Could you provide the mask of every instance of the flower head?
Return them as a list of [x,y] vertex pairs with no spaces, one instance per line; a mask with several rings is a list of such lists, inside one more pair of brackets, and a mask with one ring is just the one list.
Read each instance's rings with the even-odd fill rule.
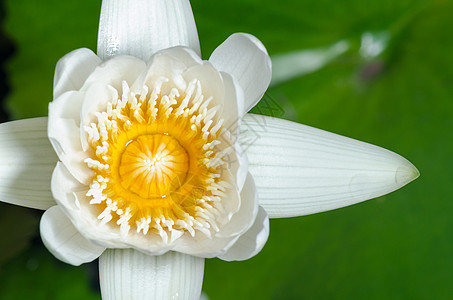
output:
[[[100,280],[103,297],[108,299],[135,298],[175,299],[180,296],[190,299],[199,298],[203,275],[204,257],[218,257],[225,260],[240,260],[250,258],[261,250],[269,234],[269,217],[292,217],[334,209],[383,195],[404,185],[419,176],[415,167],[402,157],[385,149],[291,122],[263,116],[244,114],[260,100],[269,84],[271,76],[270,58],[260,41],[248,34],[234,34],[218,47],[206,62],[200,58],[197,34],[189,2],[184,0],[105,0],[102,7],[97,55],[87,49],[74,50],[57,63],[54,86],[54,99],[49,107],[49,117],[17,121],[0,126],[1,137],[9,142],[3,153],[2,171],[12,177],[8,188],[1,191],[4,201],[46,210],[41,220],[41,236],[48,249],[60,260],[77,265],[100,258]],[[25,191],[13,184],[16,177],[33,184],[33,189]]]
[[[53,176],[52,187],[55,198],[79,231],[88,239],[104,247],[133,248],[149,254],[162,254],[169,250],[206,257],[218,256],[226,252],[240,236],[254,224],[258,210],[257,197],[252,177],[247,175],[246,157],[237,141],[238,126],[233,126],[240,118],[238,106],[243,103],[241,88],[230,75],[218,71],[208,62],[203,62],[193,50],[183,47],[174,47],[156,52],[147,63],[135,57],[119,55],[102,62],[88,49],[79,49],[69,54],[60,61],[58,68],[65,68],[73,62],[83,64],[92,60],[91,70],[80,89],[67,91],[62,88],[56,98],[49,106],[49,137],[62,163],[58,164]],[[70,106],[78,108],[68,110]]]

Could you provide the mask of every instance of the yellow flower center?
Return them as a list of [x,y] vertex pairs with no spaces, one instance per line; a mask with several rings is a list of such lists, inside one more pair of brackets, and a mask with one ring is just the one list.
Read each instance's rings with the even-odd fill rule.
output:
[[218,120],[218,106],[209,107],[212,99],[204,99],[200,83],[196,80],[192,81],[181,94],[175,87],[167,94],[162,95],[161,86],[164,80],[155,86],[150,93],[145,86],[139,94],[135,94],[130,91],[127,84],[123,83],[122,97],[118,99],[116,89],[112,94],[112,100],[108,102],[105,111],[95,113],[95,120],[84,128],[92,155],[84,162],[95,172],[87,194],[101,222],[119,225],[123,236],[133,229],[144,234],[157,234],[167,243],[188,231],[193,237],[196,231],[200,231],[209,236],[215,231],[219,230],[220,215],[224,214],[222,201],[231,185],[224,180],[225,157],[229,155],[230,147],[220,142],[219,136],[223,131],[222,126],[223,120]]
[[143,135],[130,142],[122,154],[119,166],[120,181],[123,188],[131,191],[143,198],[160,198],[169,196],[174,191],[180,187],[185,180],[189,167],[189,157],[185,149],[179,143],[176,139],[162,134],[157,134],[153,135]]

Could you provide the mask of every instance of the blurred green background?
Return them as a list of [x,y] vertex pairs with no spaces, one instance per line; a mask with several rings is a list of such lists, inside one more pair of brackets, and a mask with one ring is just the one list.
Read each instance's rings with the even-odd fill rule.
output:
[[[403,155],[419,168],[421,177],[403,189],[386,196],[350,207],[306,217],[272,220],[270,238],[263,251],[253,259],[243,262],[228,263],[215,259],[207,260],[203,289],[211,300],[224,299],[452,299],[453,239],[452,200],[453,165],[451,157],[453,153],[453,2],[446,0],[429,1],[415,0],[347,0],[343,1],[311,0],[234,0],[212,1],[192,0],[204,59],[230,34],[238,31],[253,33],[265,44],[271,56],[307,49],[323,49],[344,40],[347,49],[327,64],[311,72],[270,88],[265,96],[283,108],[285,118],[382,146]],[[71,50],[82,47],[96,49],[97,27],[101,1],[86,0],[68,1],[5,0],[2,10],[4,31],[14,43],[16,50],[5,66],[11,90],[5,105],[11,119],[45,116],[52,93],[53,71],[57,60]],[[96,266],[92,264],[77,268],[59,262],[42,247],[38,234],[39,213],[3,204],[0,208],[0,299],[99,299],[96,283]]]

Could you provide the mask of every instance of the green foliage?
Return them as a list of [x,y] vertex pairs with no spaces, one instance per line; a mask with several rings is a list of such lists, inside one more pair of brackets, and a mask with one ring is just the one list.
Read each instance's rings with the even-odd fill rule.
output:
[[[453,225],[450,214],[453,208],[451,199],[453,133],[453,39],[452,1],[446,0],[424,1],[411,0],[333,1],[247,0],[209,1],[193,0],[192,5],[198,27],[204,58],[231,33],[239,31],[250,32],[262,40],[271,55],[309,48],[327,47],[343,39],[350,43],[349,51],[321,70],[270,89],[267,94],[285,110],[285,117],[303,123],[359,139],[391,149],[412,161],[421,170],[421,178],[399,191],[382,198],[339,210],[300,218],[272,220],[270,240],[261,254],[247,262],[227,263],[215,259],[207,261],[204,289],[211,299],[449,299],[453,293],[450,271],[453,267]],[[7,29],[18,45],[18,52],[9,65],[13,91],[8,104],[15,118],[47,115],[47,103],[52,99],[52,80],[54,65],[60,57],[71,50],[82,47],[95,48],[99,6],[99,1],[9,0]],[[51,271],[37,270],[33,273],[23,269],[23,258],[10,261],[4,270],[12,287],[27,286],[29,277],[43,277],[39,283],[54,288],[66,287],[75,293],[76,288],[87,293],[86,280],[60,275],[59,266],[52,265]],[[365,58],[359,54],[362,36],[364,32],[389,34],[389,42],[383,53],[377,57]],[[30,290],[37,294],[42,287],[37,285],[32,289],[21,289],[20,294]],[[35,258],[42,264],[49,264],[47,255]],[[62,294],[56,294],[52,299],[68,299]],[[16,296],[12,299],[41,298]]]
[[30,209],[4,203],[0,203],[0,234],[2,237],[0,240],[0,265],[0,273],[1,271],[1,264],[15,256],[18,253],[29,247],[31,240],[38,230],[39,218],[37,212]]
[[18,299],[55,300],[59,299],[70,300],[96,300],[100,299],[99,293],[95,292],[89,285],[89,266],[76,267],[70,266],[59,261],[48,253],[43,246],[36,246],[4,265],[0,278],[0,299]]
[[17,52],[9,67],[11,82],[13,91],[8,106],[14,118],[23,118],[43,116],[47,115],[48,103],[52,100],[53,76],[56,63],[62,56],[73,50],[86,47],[96,51],[97,34],[100,6],[100,1],[60,1],[56,0],[36,1],[25,0],[21,1],[7,0],[6,5],[7,10],[6,23],[6,31],[10,33],[17,46]]

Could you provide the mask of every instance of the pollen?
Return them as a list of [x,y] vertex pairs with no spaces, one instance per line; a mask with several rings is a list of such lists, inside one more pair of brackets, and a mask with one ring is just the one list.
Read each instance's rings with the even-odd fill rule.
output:
[[[200,82],[196,79],[190,82],[185,90],[162,88],[163,83],[168,82],[167,78],[161,78],[151,89],[144,85],[139,93],[133,93],[125,81],[123,82],[121,94],[111,86],[112,98],[106,105],[104,111],[96,112],[92,123],[84,127],[84,133],[88,142],[91,157],[85,160],[86,166],[95,172],[86,195],[100,221],[111,226],[118,226],[122,235],[130,234],[131,230],[143,235],[158,235],[167,244],[186,233],[195,236],[198,231],[209,237],[218,230],[223,220],[224,209],[221,201],[232,187],[225,178],[226,159],[231,149],[220,137],[224,133],[223,122],[219,115],[221,107],[213,104],[213,99],[204,97]],[[166,94],[161,90],[170,90]]]

